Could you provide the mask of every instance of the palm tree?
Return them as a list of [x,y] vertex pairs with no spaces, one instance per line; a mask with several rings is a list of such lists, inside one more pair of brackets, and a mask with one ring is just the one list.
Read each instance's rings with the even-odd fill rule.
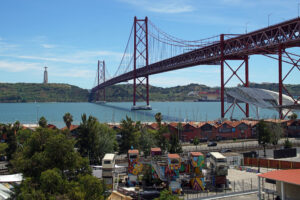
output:
[[63,116],[63,119],[68,129],[70,130],[71,124],[73,121],[73,116],[68,112],[64,114],[66,115]]
[[38,124],[39,124],[40,127],[45,128],[47,127],[47,121],[45,117],[43,115],[39,120]]
[[155,114],[155,119],[157,123],[159,126],[160,127],[162,119],[162,116],[160,112],[159,112]]

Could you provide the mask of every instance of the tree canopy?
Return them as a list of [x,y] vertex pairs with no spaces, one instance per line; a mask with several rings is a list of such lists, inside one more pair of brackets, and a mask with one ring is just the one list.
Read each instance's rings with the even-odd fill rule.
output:
[[99,122],[95,117],[91,116],[87,118],[86,114],[82,114],[82,121],[78,129],[78,133],[77,144],[80,154],[85,157],[88,157],[92,165],[93,164],[101,164],[102,159],[106,153],[111,153],[115,152],[118,148],[117,149],[116,135],[113,129],[109,128],[107,125],[99,123]]
[[23,200],[31,199],[35,200],[62,199],[68,200],[75,199],[93,200],[104,199],[104,195],[105,187],[104,183],[91,175],[91,170],[88,159],[81,157],[79,153],[74,150],[75,140],[70,138],[58,130],[54,130],[45,128],[39,128],[30,132],[21,130],[17,133],[16,138],[23,145],[19,145],[11,161],[13,172],[22,173],[25,179],[20,185],[15,187],[15,192],[12,196],[12,199]]

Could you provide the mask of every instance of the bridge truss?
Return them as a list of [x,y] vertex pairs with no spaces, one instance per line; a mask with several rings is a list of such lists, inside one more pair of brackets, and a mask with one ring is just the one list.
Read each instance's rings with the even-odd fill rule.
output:
[[[200,40],[190,41],[180,39],[163,32],[147,19],[138,19],[135,17],[130,36],[122,59],[117,71],[113,77],[99,84],[92,89],[92,93],[112,85],[130,80],[133,80],[133,105],[136,106],[137,96],[149,105],[149,75],[200,65],[221,65],[221,117],[223,118],[228,111],[234,107],[231,105],[225,109],[225,87],[233,77],[237,77],[243,87],[249,87],[249,64],[248,60],[251,55],[262,55],[277,60],[278,64],[279,101],[279,105],[282,105],[282,94],[284,93],[292,97],[297,105],[299,99],[294,98],[285,86],[284,82],[294,69],[300,71],[299,64],[300,57],[297,53],[287,52],[288,49],[294,50],[295,47],[299,47],[300,41],[300,18],[293,19],[248,33],[239,35],[230,35],[224,34]],[[246,104],[245,108],[237,104],[247,118],[249,115],[249,105]],[[291,69],[284,75],[282,71],[282,63],[289,65]],[[241,61],[241,64],[235,68],[227,61],[234,60]],[[231,72],[231,76],[225,81],[224,72],[227,67]],[[245,75],[243,79],[236,73],[244,67]],[[279,115],[282,120],[284,117],[280,111]]]

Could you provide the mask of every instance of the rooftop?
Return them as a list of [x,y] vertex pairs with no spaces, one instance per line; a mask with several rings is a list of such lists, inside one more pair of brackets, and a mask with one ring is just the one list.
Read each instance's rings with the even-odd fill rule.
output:
[[181,157],[177,154],[168,154],[168,158],[177,159],[179,159]]
[[104,160],[113,160],[115,156],[115,154],[109,153],[105,154],[105,155],[103,159]]
[[154,152],[161,152],[161,148],[151,148],[151,151]]
[[204,155],[200,152],[191,152],[190,155],[194,157],[202,156]]
[[269,179],[273,180],[280,181],[297,185],[300,185],[300,169],[291,169],[287,170],[277,170],[269,172],[263,174],[259,174],[258,176]]
[[[80,125],[71,125],[70,127],[70,131],[77,129],[79,126]],[[68,129],[68,127],[66,126],[61,129],[64,130]]]
[[128,150],[128,154],[138,154],[140,152],[136,149],[132,149],[134,150]]

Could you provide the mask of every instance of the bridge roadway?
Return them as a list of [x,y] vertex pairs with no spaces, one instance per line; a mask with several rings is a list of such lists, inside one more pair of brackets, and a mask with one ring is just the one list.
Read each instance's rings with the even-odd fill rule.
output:
[[[199,65],[216,65],[220,63],[221,59],[243,59],[247,56],[252,55],[275,54],[280,46],[284,49],[286,48],[299,46],[300,42],[300,18],[296,18],[291,20],[290,20],[264,28],[245,34],[240,35],[227,39],[223,37],[228,35],[220,35],[220,40],[210,45],[163,60],[143,67],[136,70],[136,77],[146,77],[144,76],[170,71],[184,68]],[[113,78],[93,88],[92,93],[98,90],[114,84],[130,80],[134,78],[134,70],[131,71]]]

